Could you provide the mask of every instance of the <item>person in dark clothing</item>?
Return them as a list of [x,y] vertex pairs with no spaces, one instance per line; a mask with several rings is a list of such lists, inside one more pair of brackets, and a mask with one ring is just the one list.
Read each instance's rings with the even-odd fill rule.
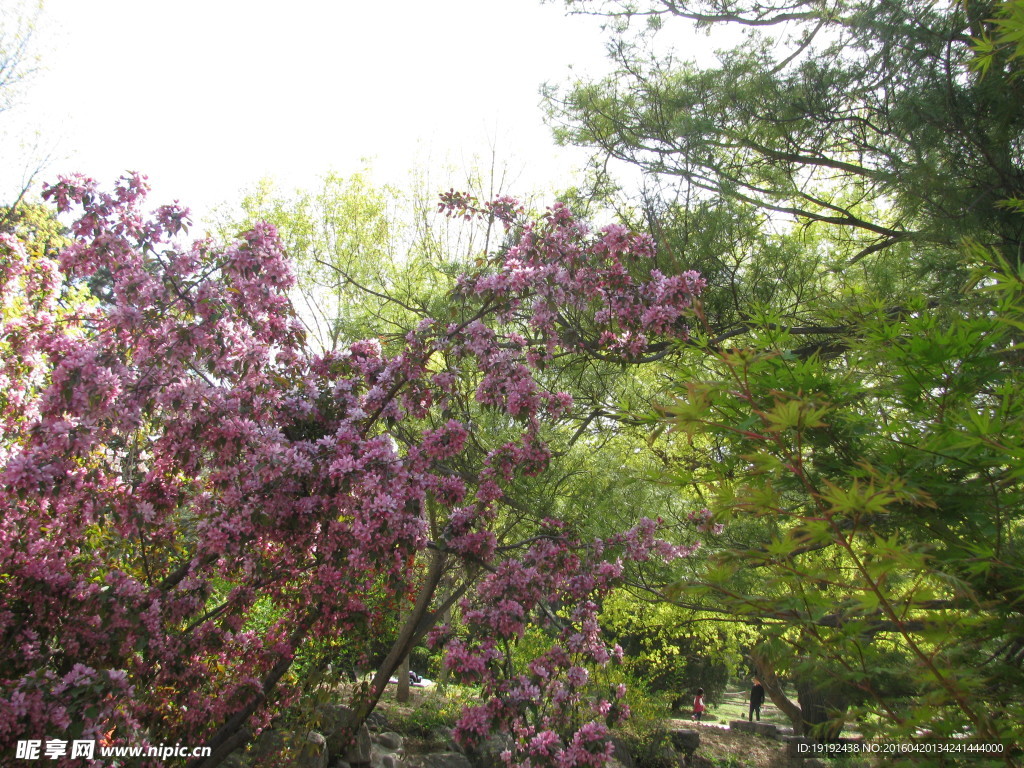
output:
[[760,720],[760,712],[765,696],[765,692],[763,686],[757,678],[753,678],[753,685],[750,694],[750,698],[748,720],[753,721],[755,714],[758,721]]

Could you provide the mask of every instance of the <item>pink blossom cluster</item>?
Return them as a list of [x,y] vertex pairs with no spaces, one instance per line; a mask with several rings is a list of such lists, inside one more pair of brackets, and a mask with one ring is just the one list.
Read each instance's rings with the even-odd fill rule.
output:
[[[261,224],[225,247],[205,239],[182,245],[189,213],[176,205],[144,212],[145,180],[135,174],[121,179],[109,194],[84,177],[64,178],[45,193],[60,212],[77,211],[72,244],[56,258],[30,254],[16,238],[0,236],[0,617],[0,751],[12,749],[12,740],[74,725],[116,743],[138,743],[147,731],[166,741],[219,743],[225,723],[262,728],[299,693],[284,674],[310,637],[356,633],[383,621],[381,606],[403,600],[417,585],[416,555],[429,546],[487,568],[478,592],[464,607],[468,636],[450,640],[448,665],[458,674],[478,679],[492,696],[487,707],[468,710],[458,733],[469,741],[497,724],[514,729],[518,752],[538,765],[600,765],[606,757],[606,726],[628,712],[615,692],[594,693],[589,670],[622,654],[602,642],[596,619],[601,599],[621,575],[622,560],[686,554],[656,538],[654,522],[601,542],[578,542],[554,519],[521,551],[502,550],[493,527],[510,482],[545,471],[552,458],[543,429],[572,414],[571,394],[546,390],[537,372],[556,350],[588,353],[593,345],[566,336],[562,312],[595,311],[616,338],[593,348],[608,350],[630,333],[681,335],[680,315],[703,286],[697,276],[636,281],[626,265],[653,254],[651,241],[611,226],[594,237],[561,206],[531,225],[494,270],[462,278],[460,297],[473,299],[465,319],[448,325],[424,318],[396,350],[370,339],[330,355],[311,354],[289,299],[293,275],[274,228]],[[522,675],[509,675],[505,648],[537,620],[553,631],[557,642]],[[496,409],[522,431],[492,448],[469,427],[465,387],[478,407]],[[441,201],[447,211],[493,216],[510,228],[522,209],[508,198],[482,205],[453,193]],[[455,461],[476,461],[476,472],[453,471]],[[508,325],[521,309],[525,319],[514,332]],[[274,606],[271,620],[255,620],[268,604]]]
[[695,524],[697,530],[703,533],[711,533],[715,535],[720,535],[724,530],[724,524],[715,521],[713,513],[707,509],[703,509],[698,512],[692,513],[688,516],[689,521]]
[[[430,641],[447,645],[446,665],[454,674],[482,685],[484,704],[466,709],[454,732],[457,740],[470,747],[497,729],[508,729],[515,737],[514,747],[504,754],[505,764],[523,767],[602,765],[611,757],[608,727],[630,716],[623,687],[605,691],[592,680],[590,670],[622,660],[622,648],[606,644],[598,622],[601,601],[622,577],[625,559],[639,561],[655,557],[674,558],[689,555],[693,550],[673,546],[656,538],[658,521],[645,519],[629,531],[587,544],[572,538],[561,520],[546,520],[540,535],[520,556],[502,562],[480,584],[473,599],[462,602],[465,637],[455,637],[452,627],[437,627]],[[530,623],[539,624],[554,638],[550,649],[530,659],[527,674],[514,674],[509,656]]]
[[[548,210],[539,221],[526,223],[520,240],[505,252],[494,270],[462,277],[460,291],[501,305],[499,316],[507,320],[523,310],[529,314],[531,327],[544,344],[547,353],[572,335],[576,348],[611,353],[628,360],[639,359],[648,349],[652,336],[686,339],[688,331],[683,319],[707,284],[696,271],[670,276],[648,266],[655,255],[655,244],[650,236],[632,233],[620,225],[609,225],[594,234],[561,203]],[[480,206],[474,198],[454,192],[443,194],[440,209],[455,217],[495,216],[509,227],[516,208],[500,201]],[[593,323],[581,324],[576,318],[593,318]]]
[[508,196],[502,196],[486,202],[481,207],[478,200],[471,195],[452,189],[440,195],[438,210],[452,216],[459,216],[469,220],[480,214],[490,216],[502,222],[506,230],[510,229],[516,219],[523,214],[524,210],[518,200]]
[[[166,737],[196,741],[259,696],[272,669],[292,658],[307,636],[365,626],[368,607],[356,596],[410,582],[411,555],[426,544],[421,502],[436,477],[427,472],[434,456],[458,452],[466,434],[452,422],[429,434],[425,447],[400,451],[393,438],[368,426],[399,407],[389,393],[402,378],[417,376],[412,366],[383,356],[374,343],[355,344],[344,358],[310,357],[288,298],[292,275],[273,229],[261,225],[224,250],[202,240],[186,248],[174,241],[188,220],[179,208],[165,207],[149,217],[140,212],[145,183],[132,176],[107,195],[86,179],[65,179],[47,192],[61,210],[80,207],[74,242],[56,260],[29,257],[19,243],[4,239],[2,358],[3,399],[0,480],[0,570],[4,575],[0,630],[4,652],[0,706],[0,750],[11,740],[69,720],[87,731],[116,729],[123,741],[143,726]],[[96,682],[69,699],[58,672],[79,664],[96,671]],[[254,633],[248,620],[259,600],[272,600],[280,616],[268,629]],[[266,723],[273,707],[261,706],[250,723]],[[268,703],[281,704],[292,694],[280,687]],[[237,585],[222,594],[217,584]]]

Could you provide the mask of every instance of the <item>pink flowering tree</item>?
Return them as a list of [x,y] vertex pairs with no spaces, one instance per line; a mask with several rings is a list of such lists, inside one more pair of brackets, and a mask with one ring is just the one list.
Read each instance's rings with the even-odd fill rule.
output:
[[[325,355],[309,352],[289,301],[293,276],[272,227],[258,226],[226,248],[205,240],[183,244],[188,212],[173,205],[144,213],[144,182],[133,175],[106,193],[86,178],[64,178],[45,193],[62,213],[77,211],[70,245],[57,256],[30,255],[13,236],[0,240],[0,509],[0,641],[0,752],[18,739],[55,735],[136,744],[152,741],[202,743],[213,748],[212,767],[268,723],[302,691],[293,663],[312,639],[359,632],[387,600],[410,601],[401,629],[375,680],[354,704],[353,729],[368,715],[398,664],[457,600],[463,602],[465,636],[437,629],[433,639],[448,643],[450,668],[483,683],[488,704],[467,712],[458,735],[469,743],[494,727],[510,728],[517,742],[508,760],[557,765],[600,764],[607,755],[607,725],[626,714],[618,691],[595,694],[587,687],[587,667],[615,657],[601,642],[595,612],[627,560],[686,554],[657,541],[651,521],[603,541],[583,541],[558,520],[547,520],[520,541],[497,525],[514,481],[543,473],[552,459],[547,436],[574,415],[572,396],[547,387],[543,370],[563,355],[595,355],[641,363],[654,338],[686,338],[683,318],[704,285],[696,274],[666,276],[649,267],[654,243],[615,226],[592,233],[563,206],[527,223],[513,200],[482,204],[453,192],[442,197],[442,211],[468,217],[487,216],[521,231],[514,244],[457,284],[454,319],[423,319],[394,350],[371,339]],[[508,647],[542,613],[556,640],[527,676],[510,674]],[[492,445],[474,426],[470,410],[494,412],[512,437]],[[470,575],[458,590],[438,589],[454,564]],[[268,600],[276,608],[269,624],[252,618]]]
[[[605,689],[591,683],[591,670],[622,659],[622,647],[607,645],[598,623],[599,603],[623,575],[624,561],[644,561],[654,554],[666,561],[689,555],[694,548],[674,546],[655,538],[657,522],[642,518],[639,525],[619,535],[583,543],[568,535],[567,526],[559,520],[546,520],[536,538],[517,559],[503,561],[482,580],[473,599],[463,602],[466,638],[452,638],[447,627],[439,626],[432,632],[431,643],[447,643],[446,665],[462,678],[481,683],[484,695],[480,704],[466,709],[455,731],[455,739],[470,748],[497,730],[509,731],[514,739],[502,756],[507,764],[535,766],[603,765],[612,753],[609,728],[629,717],[624,684]],[[527,672],[517,672],[513,663],[514,646],[523,637],[532,614],[553,639],[549,649],[529,660]]]

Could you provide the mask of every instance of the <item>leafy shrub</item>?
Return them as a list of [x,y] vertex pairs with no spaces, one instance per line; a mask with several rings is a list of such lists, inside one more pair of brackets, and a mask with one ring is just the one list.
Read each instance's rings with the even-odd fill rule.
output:
[[437,692],[424,698],[419,705],[407,715],[401,716],[396,715],[392,717],[392,724],[398,730],[408,735],[424,738],[430,738],[438,728],[452,728],[460,716],[464,707],[472,701],[471,691],[452,685],[444,694]]

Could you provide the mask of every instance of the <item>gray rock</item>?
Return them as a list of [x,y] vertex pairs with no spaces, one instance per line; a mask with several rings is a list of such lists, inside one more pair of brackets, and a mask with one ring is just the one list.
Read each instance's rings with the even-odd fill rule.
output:
[[673,748],[677,751],[682,753],[688,758],[698,749],[700,742],[700,734],[697,730],[683,729],[669,730],[669,735]]
[[754,722],[749,724],[753,733],[768,738],[777,738],[778,731],[778,727],[772,723],[762,722]]
[[674,765],[679,762],[679,754],[669,743],[662,743],[654,748],[648,756],[653,765],[659,765],[663,766]]
[[339,758],[353,765],[366,764],[370,763],[370,751],[371,743],[369,731],[365,723],[357,731],[354,741],[347,743],[344,737],[344,729],[352,715],[353,711],[349,707],[335,704],[327,704],[318,708],[317,713],[320,724],[320,729],[326,738],[329,758],[332,762]]
[[326,738],[321,733],[314,731],[309,731],[298,758],[295,764],[296,768],[328,768],[328,751]]
[[[395,768],[395,766],[400,764],[404,753],[402,746],[402,738],[398,737],[398,747],[394,749],[383,745],[379,743],[374,743],[371,748],[371,763],[374,768]],[[395,742],[389,740],[392,744]]]
[[374,711],[367,716],[366,723],[368,727],[374,730],[381,731],[387,730],[389,727],[388,719],[382,713]]
[[744,720],[733,720],[728,723],[730,729],[738,731],[751,733],[754,732],[754,723]]
[[371,754],[371,742],[369,732],[364,724],[356,734],[355,741],[349,745],[342,755],[343,760],[353,765],[370,764]]
[[388,750],[393,751],[397,751],[401,749],[403,745],[403,741],[402,736],[394,732],[389,731],[381,733],[375,737],[376,743]]
[[503,733],[497,733],[490,736],[478,746],[466,749],[465,754],[473,768],[505,768],[505,764],[501,757],[501,752],[512,749],[513,741],[510,735]]

